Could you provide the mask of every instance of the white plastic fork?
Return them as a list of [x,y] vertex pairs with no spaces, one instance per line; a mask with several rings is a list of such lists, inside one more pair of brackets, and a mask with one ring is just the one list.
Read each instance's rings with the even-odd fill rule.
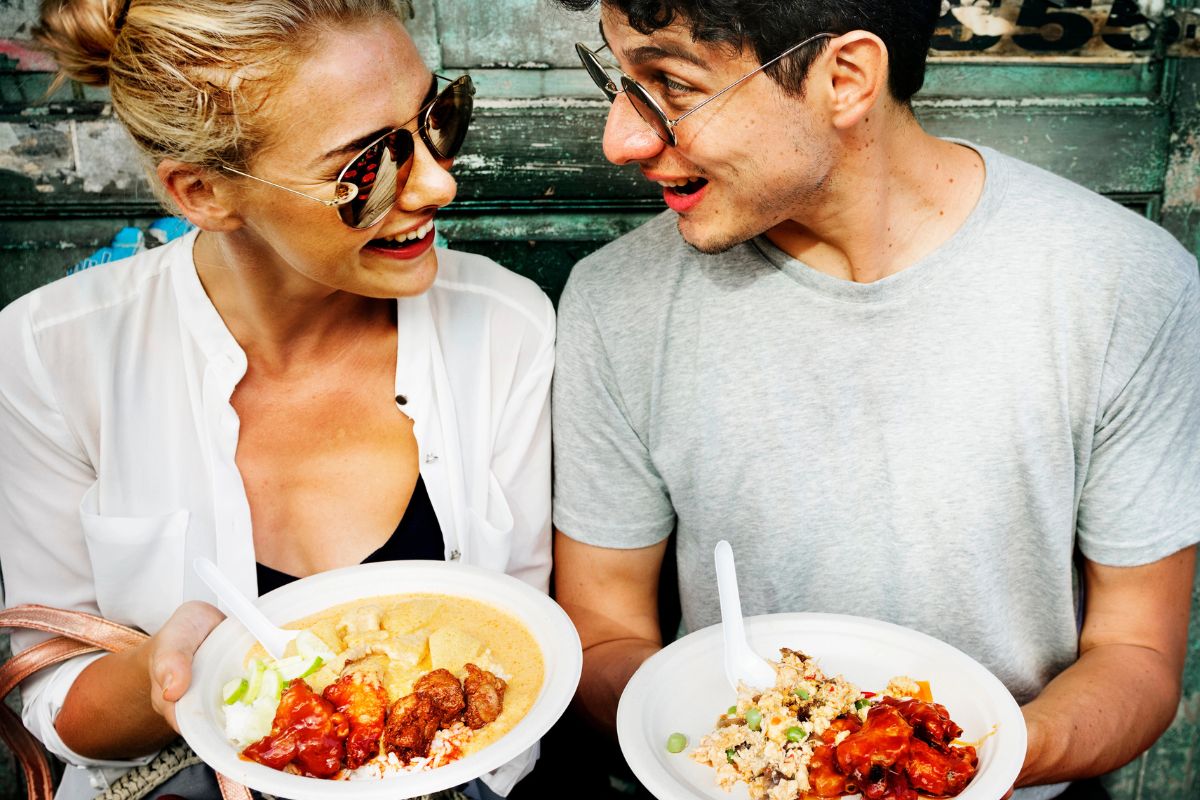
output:
[[764,659],[751,649],[746,638],[732,548],[727,541],[721,540],[716,545],[714,555],[721,612],[724,643],[724,659],[726,676],[736,693],[741,682],[750,687],[765,689],[774,686],[776,677],[774,668]]
[[220,601],[266,650],[276,660],[283,659],[287,644],[299,635],[299,631],[279,628],[269,621],[263,613],[230,582],[212,561],[203,557],[197,557],[193,563],[194,570],[217,596]]

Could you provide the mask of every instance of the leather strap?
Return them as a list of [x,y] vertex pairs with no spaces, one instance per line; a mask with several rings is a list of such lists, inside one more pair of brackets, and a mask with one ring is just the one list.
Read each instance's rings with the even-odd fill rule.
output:
[[[137,645],[149,638],[145,633],[84,612],[59,609],[30,603],[0,611],[0,628],[33,629],[58,635],[27,649],[0,665],[0,700],[7,696],[19,683],[39,670],[79,655],[99,651],[119,652]],[[0,735],[21,766],[25,776],[28,800],[52,800],[54,795],[53,779],[42,744],[26,730],[20,717],[0,702]],[[252,800],[247,788],[217,773],[218,782],[224,800]]]

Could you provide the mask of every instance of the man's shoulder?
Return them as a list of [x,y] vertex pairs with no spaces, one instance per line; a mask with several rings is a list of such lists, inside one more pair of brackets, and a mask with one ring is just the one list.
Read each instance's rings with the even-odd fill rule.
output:
[[1150,248],[1183,263],[1194,259],[1170,233],[1137,210],[1060,175],[1020,159],[992,151],[989,161],[1006,172],[1006,206],[1027,220],[1040,222],[1041,228],[1069,239],[1090,244],[1089,250],[1092,255],[1103,255],[1097,248],[1115,248],[1115,254],[1140,253]]
[[680,282],[695,266],[698,260],[713,257],[700,254],[683,239],[678,230],[676,212],[666,211],[607,244],[579,261],[571,271],[563,295],[568,304],[577,298],[585,298],[588,303],[598,308],[635,310],[646,307],[661,306],[663,299],[676,291]]
[[1172,234],[1139,211],[1035,165],[991,151],[989,164],[1003,171],[1006,184],[1003,218],[1010,231],[1013,250],[1035,256],[1038,249],[1075,255],[1060,265],[1056,276],[1072,275],[1094,290],[1110,289],[1122,292],[1152,293],[1176,300],[1186,284],[1196,281],[1197,261]]

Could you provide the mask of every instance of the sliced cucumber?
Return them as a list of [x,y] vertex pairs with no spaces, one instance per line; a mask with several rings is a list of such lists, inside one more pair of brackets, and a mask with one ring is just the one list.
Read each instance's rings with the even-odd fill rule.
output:
[[259,692],[256,700],[269,703],[274,707],[278,702],[282,693],[284,681],[278,669],[271,667],[267,667],[264,671]]
[[319,657],[327,662],[335,655],[327,644],[311,631],[302,630],[295,640],[298,654],[308,659]]
[[265,663],[260,660],[256,659],[250,663],[248,674],[248,686],[243,698],[243,702],[248,703],[253,703],[259,696],[264,676],[267,669]]
[[245,678],[235,678],[224,685],[222,692],[222,698],[225,705],[230,705],[244,698],[249,687],[249,681]]
[[319,655],[314,657],[304,672],[297,677],[305,678],[320,670],[325,665],[325,659]]

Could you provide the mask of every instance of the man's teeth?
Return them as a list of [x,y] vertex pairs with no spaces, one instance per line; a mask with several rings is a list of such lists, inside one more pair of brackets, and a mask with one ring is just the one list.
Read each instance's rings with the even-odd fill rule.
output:
[[434,227],[434,221],[430,220],[419,228],[404,234],[397,235],[385,238],[388,240],[396,242],[403,242],[416,240],[424,238]]
[[656,182],[664,188],[673,188],[682,187],[699,180],[699,178],[690,178],[688,179],[684,179],[668,181],[660,180]]

